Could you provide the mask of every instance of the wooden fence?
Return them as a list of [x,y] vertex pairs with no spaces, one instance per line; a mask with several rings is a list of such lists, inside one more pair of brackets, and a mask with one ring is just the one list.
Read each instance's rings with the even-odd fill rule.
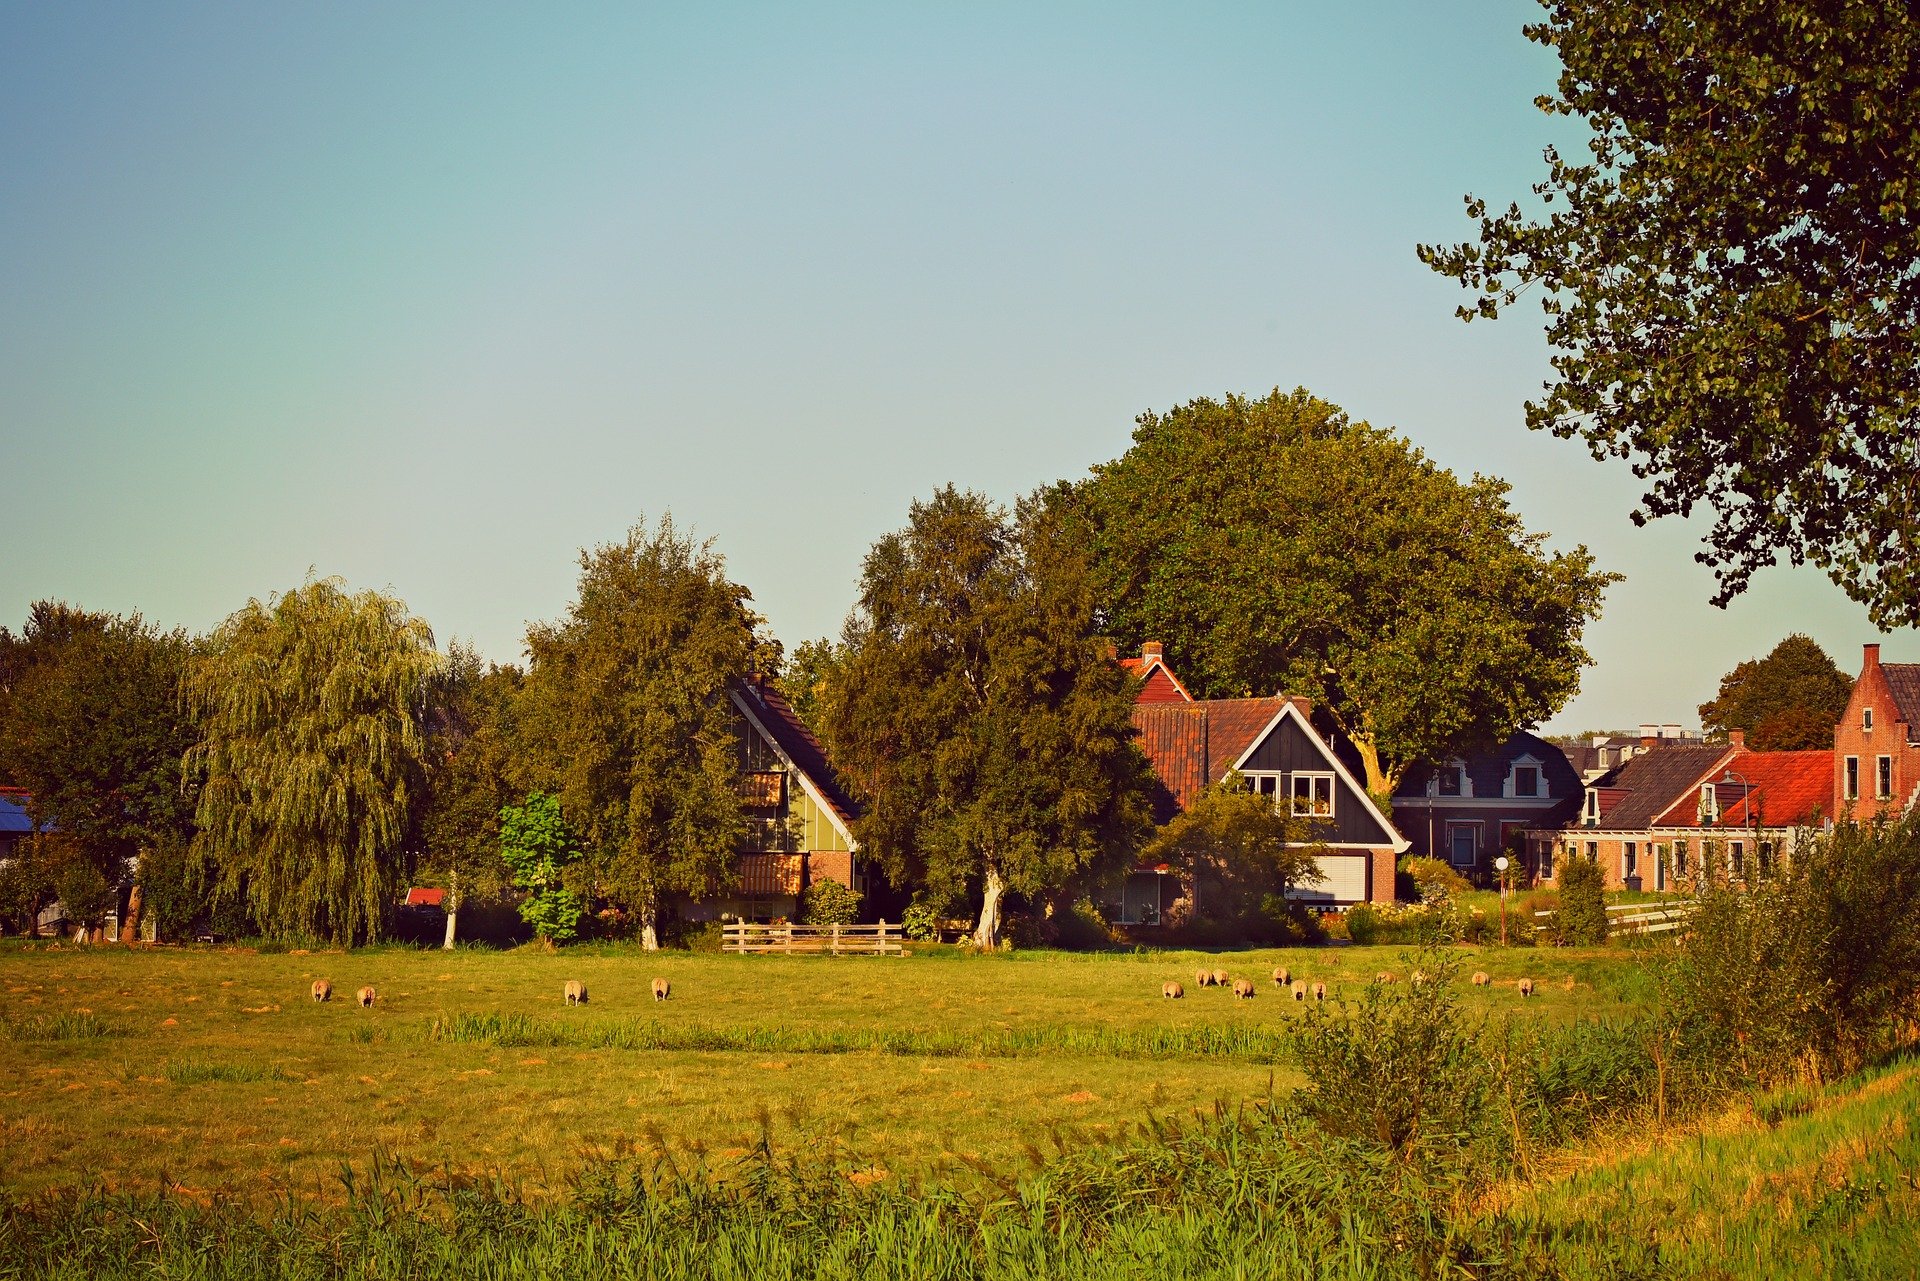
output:
[[729,920],[723,924],[723,951],[744,954],[900,955],[904,949],[901,926],[882,921],[874,925],[828,925],[760,924]]
[[[1690,900],[1611,905],[1606,907],[1609,937],[1627,934],[1654,934],[1679,929],[1698,904]],[[1534,929],[1538,933],[1551,930],[1552,911],[1537,911]]]

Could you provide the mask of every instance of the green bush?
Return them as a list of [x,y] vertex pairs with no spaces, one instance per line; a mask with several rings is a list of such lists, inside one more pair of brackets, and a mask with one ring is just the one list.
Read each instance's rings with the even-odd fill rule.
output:
[[938,941],[940,922],[951,914],[951,904],[922,895],[915,895],[902,915],[902,930],[907,939],[923,942]]
[[1346,936],[1356,945],[1371,945],[1376,941],[1380,928],[1379,913],[1368,903],[1360,903],[1348,908],[1342,915]]
[[1472,885],[1446,862],[1431,857],[1403,858],[1398,869],[1410,875],[1421,903],[1443,909],[1449,907],[1457,897],[1471,891]]
[[1597,861],[1577,855],[1570,855],[1562,862],[1559,874],[1560,904],[1553,921],[1558,942],[1568,946],[1597,946],[1606,943],[1608,933],[1604,889],[1604,875]]
[[823,879],[810,883],[801,896],[800,919],[802,923],[819,925],[852,924],[859,919],[861,895],[836,880]]

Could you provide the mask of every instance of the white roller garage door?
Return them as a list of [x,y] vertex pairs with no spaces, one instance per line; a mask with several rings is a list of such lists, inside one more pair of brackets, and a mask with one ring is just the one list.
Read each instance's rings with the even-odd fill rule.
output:
[[1336,854],[1319,856],[1316,861],[1323,879],[1316,884],[1295,888],[1291,897],[1309,902],[1348,904],[1365,901],[1368,897],[1367,878],[1369,855],[1363,854]]

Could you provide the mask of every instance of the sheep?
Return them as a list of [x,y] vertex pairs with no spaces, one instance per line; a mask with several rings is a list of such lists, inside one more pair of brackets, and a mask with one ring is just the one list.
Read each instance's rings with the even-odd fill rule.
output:
[[1289,969],[1283,966],[1275,969],[1272,976],[1274,983],[1278,986],[1284,988],[1288,986],[1291,980],[1291,975]]
[[326,979],[322,978],[314,981],[311,986],[311,999],[318,1004],[330,1001],[332,993],[332,984]]
[[1519,996],[1524,999],[1530,997],[1534,991],[1534,981],[1530,978],[1520,978],[1516,985]]
[[1471,978],[1472,984],[1477,987],[1483,987],[1488,986],[1491,982],[1490,975],[1484,971],[1475,971]]
[[376,992],[374,986],[368,985],[360,988],[357,994],[357,1001],[362,1008],[370,1008],[375,1004]]
[[1162,993],[1164,999],[1181,999],[1184,995],[1184,989],[1178,981],[1168,981],[1163,984]]
[[1312,986],[1312,996],[1315,1001],[1324,1001],[1328,995],[1328,991],[1326,983],[1322,981],[1316,981]]
[[1382,984],[1392,984],[1396,982],[1396,977],[1391,971],[1381,971],[1376,974],[1376,981]]
[[1232,985],[1234,996],[1238,999],[1253,999],[1256,994],[1256,985],[1252,980],[1244,979],[1234,979]]
[[1307,995],[1308,987],[1306,981],[1297,979],[1291,982],[1291,990],[1293,997],[1296,1001],[1304,1001]]
[[586,1003],[588,996],[586,985],[581,980],[570,980],[565,983],[564,992],[565,1003],[569,1006]]
[[1204,987],[1210,985],[1212,978],[1211,972],[1204,969],[1196,971],[1196,987]]
[[1229,982],[1229,977],[1228,972],[1223,969],[1217,969],[1212,972],[1212,982],[1214,986],[1226,987]]
[[667,979],[659,976],[651,980],[652,997],[656,1001],[663,1001],[669,999],[670,993],[670,985]]

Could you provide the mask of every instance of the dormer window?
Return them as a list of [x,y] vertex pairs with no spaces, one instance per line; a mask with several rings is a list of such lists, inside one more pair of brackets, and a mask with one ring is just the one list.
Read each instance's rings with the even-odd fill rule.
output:
[[1698,812],[1699,821],[1702,825],[1719,823],[1720,811],[1716,786],[1711,783],[1701,785]]
[[1463,779],[1463,770],[1459,762],[1449,762],[1436,770],[1436,794],[1445,797],[1458,797],[1464,794]]
[[1588,790],[1585,797],[1585,804],[1583,816],[1583,824],[1588,827],[1598,827],[1600,819],[1600,797],[1597,790]]

